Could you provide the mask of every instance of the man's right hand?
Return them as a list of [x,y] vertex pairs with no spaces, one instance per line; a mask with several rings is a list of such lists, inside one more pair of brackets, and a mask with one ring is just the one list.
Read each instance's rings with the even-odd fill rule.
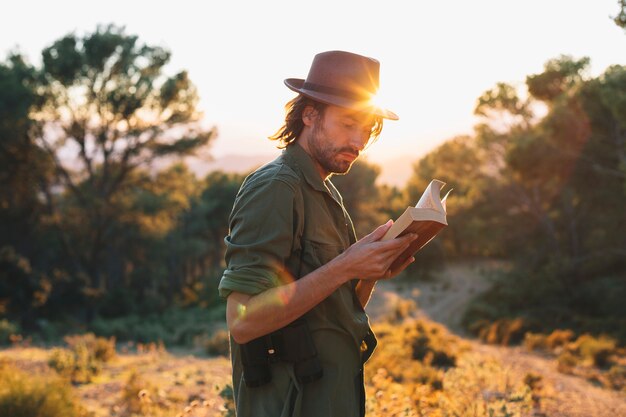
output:
[[[356,278],[368,280],[389,279],[392,273],[390,267],[394,260],[408,248],[411,243],[417,238],[416,234],[410,233],[398,238],[385,241],[380,240],[394,223],[390,220],[385,224],[378,227],[372,232],[361,239],[352,245],[345,251],[331,262],[333,266],[346,271],[346,275],[352,279]],[[392,271],[396,273],[400,271]]]

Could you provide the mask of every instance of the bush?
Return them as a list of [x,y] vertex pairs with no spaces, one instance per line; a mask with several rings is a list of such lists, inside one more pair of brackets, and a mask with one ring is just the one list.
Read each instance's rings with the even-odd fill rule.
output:
[[103,362],[107,362],[116,356],[115,338],[113,337],[109,338],[97,337],[92,333],[88,333],[83,335],[70,335],[65,337],[64,339],[70,349],[74,350],[79,346],[84,345],[91,356],[93,356],[98,361]]
[[463,367],[456,367],[446,372],[443,382],[443,391],[438,400],[438,406],[445,412],[440,415],[449,416],[502,417],[521,417],[531,415],[533,404],[531,387],[527,384],[528,380],[512,382],[509,375],[501,365],[494,361],[469,359]]
[[159,405],[153,402],[152,398],[157,396],[157,392],[156,388],[149,384],[133,369],[125,385],[122,390],[121,399],[121,414],[124,416],[132,416],[136,415],[149,416],[161,415]]
[[3,318],[0,322],[0,345],[10,344],[11,339],[10,339],[12,335],[16,335],[20,333],[20,330],[18,325],[9,321]]
[[216,322],[223,322],[225,314],[224,306],[221,306],[212,310],[208,310],[201,308],[190,308],[186,309],[174,308],[168,310],[161,314],[154,314],[145,316],[135,315],[111,319],[96,319],[91,326],[91,330],[98,335],[109,337],[114,337],[119,341],[130,341],[143,343],[162,342],[168,346],[181,345],[190,347],[199,336],[210,334],[214,331]]
[[55,370],[61,375],[68,378],[74,383],[78,384],[91,382],[94,376],[100,373],[101,367],[99,363],[91,356],[84,346],[79,346],[73,350],[54,348],[49,356],[48,365]]
[[529,332],[525,334],[524,341],[525,347],[529,350],[539,350],[547,352],[555,352],[565,347],[574,339],[574,332],[568,329],[562,330],[557,329],[549,335]]
[[499,344],[504,346],[520,344],[524,339],[525,334],[531,327],[524,319],[520,318],[509,319],[507,318],[503,318],[490,323],[488,322],[482,322],[483,326],[478,329],[478,334],[481,340],[491,344]]
[[206,351],[208,355],[215,356],[229,356],[230,350],[230,340],[229,333],[224,330],[218,330],[212,335],[206,343]]
[[590,335],[586,334],[581,336],[572,344],[570,349],[584,360],[584,361],[589,362],[595,366],[602,368],[606,368],[609,364],[609,359],[616,349],[616,344],[615,340],[605,337],[596,338]]
[[[377,371],[382,368],[386,375],[381,381],[389,378],[395,383],[417,383],[430,385],[432,389],[441,389],[443,369],[455,366],[458,354],[463,349],[457,338],[451,335],[440,325],[422,320],[412,320],[401,325],[379,324],[374,329],[378,336],[382,348],[378,348],[368,363],[366,370]],[[375,375],[370,375],[365,378],[371,378]]]
[[69,349],[53,349],[48,361],[48,365],[62,375],[68,378],[75,383],[87,383],[92,381],[93,377],[100,373],[102,364],[115,356],[115,339],[96,338],[93,334],[67,336],[65,339]]
[[87,416],[86,412],[74,397],[70,385],[66,382],[57,377],[47,376],[31,376],[7,364],[0,363],[0,416],[15,417],[72,417]]
[[622,391],[626,391],[626,365],[616,365],[611,367],[607,374],[607,378],[610,385],[613,389]]

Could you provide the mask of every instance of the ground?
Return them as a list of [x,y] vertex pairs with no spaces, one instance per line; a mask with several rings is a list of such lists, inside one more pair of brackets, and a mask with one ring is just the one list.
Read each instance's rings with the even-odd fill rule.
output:
[[490,284],[484,273],[494,265],[486,264],[457,264],[449,267],[429,280],[409,283],[389,281],[379,283],[368,307],[368,311],[373,321],[383,319],[399,303],[408,300],[414,300],[418,308],[412,313],[418,317],[426,317],[445,325],[454,333],[463,338],[471,345],[473,354],[485,357],[493,357],[500,361],[514,380],[521,380],[530,372],[541,376],[542,385],[540,407],[535,413],[536,416],[563,417],[626,417],[626,393],[599,388],[584,378],[558,373],[555,359],[531,352],[522,347],[511,347],[487,345],[469,336],[460,326],[462,314],[475,296],[488,288]]
[[[490,286],[482,271],[490,265],[458,264],[450,266],[427,281],[388,281],[379,283],[367,309],[373,322],[402,314],[426,318],[442,323],[472,346],[470,354],[480,358],[497,358],[512,380],[520,381],[530,373],[540,377],[540,397],[532,417],[626,417],[626,394],[597,387],[584,378],[563,374],[557,371],[555,359],[526,351],[523,347],[509,347],[485,345],[466,334],[460,326],[460,320],[471,299]],[[165,407],[169,411],[161,415],[190,415],[190,407],[196,407],[193,416],[225,416],[224,400],[220,393],[230,382],[230,363],[225,357],[211,358],[189,350],[166,352],[156,349],[137,354],[120,351],[115,359],[104,367],[103,372],[90,384],[79,385],[75,389],[82,402],[96,417],[113,416],[129,416],[129,401],[124,399],[124,392],[133,392],[138,388],[145,389],[151,402]],[[0,361],[5,357],[31,375],[50,372],[47,365],[49,350],[31,347],[15,347],[0,350]],[[131,382],[133,373],[137,375],[137,381]]]

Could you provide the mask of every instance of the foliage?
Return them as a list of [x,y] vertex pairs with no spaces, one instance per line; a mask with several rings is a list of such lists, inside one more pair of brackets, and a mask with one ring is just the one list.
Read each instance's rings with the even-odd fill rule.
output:
[[236,413],[235,414],[234,394],[233,390],[232,385],[227,385],[220,391],[219,395],[224,401],[224,408],[223,417],[235,417]]
[[86,383],[91,382],[94,377],[99,374],[104,363],[115,357],[115,339],[110,339],[98,338],[91,334],[67,336],[65,339],[69,348],[56,348],[52,350],[48,361],[48,365],[62,375],[68,378],[74,383]]
[[0,346],[6,344],[10,343],[10,337],[13,335],[18,335],[20,332],[19,326],[13,323],[6,319],[2,319],[0,322]]
[[341,193],[344,204],[353,221],[358,238],[362,237],[370,233],[378,226],[386,222],[388,219],[385,215],[385,209],[389,207],[389,202],[382,200],[382,192],[376,184],[376,180],[380,173],[380,167],[370,163],[365,160],[357,160],[353,165],[348,173],[344,175],[337,175],[332,178],[333,183]]
[[[165,270],[161,264],[143,271],[127,255],[135,244],[153,246],[179,224],[181,212],[190,209],[190,203],[201,191],[198,181],[190,181],[188,170],[175,167],[153,177],[148,170],[158,161],[163,167],[176,157],[200,153],[215,136],[215,130],[201,127],[197,93],[185,70],[169,77],[163,73],[171,54],[163,48],[141,44],[136,36],[127,35],[122,28],[107,26],[85,35],[69,34],[54,42],[42,51],[43,63],[39,68],[30,65],[23,56],[13,54],[0,64],[0,182],[0,222],[7,231],[0,239],[0,246],[14,252],[13,259],[22,259],[28,269],[8,269],[7,283],[17,282],[22,287],[14,293],[34,300],[11,297],[11,316],[18,316],[24,328],[35,329],[38,317],[56,318],[64,314],[92,320],[100,308],[108,313],[125,314],[129,311],[114,311],[107,291],[121,287],[132,288],[130,297],[136,302],[152,293],[162,292],[174,298],[182,289],[173,282],[169,291],[162,291]],[[135,278],[131,273],[138,270],[161,279]],[[174,301],[160,300],[148,309]],[[163,253],[168,245],[160,245]]]
[[622,28],[626,29],[626,0],[618,0],[619,10],[618,14],[614,17],[614,20],[615,24]]
[[626,348],[619,347],[616,340],[603,335],[596,337],[589,334],[582,334],[576,338],[572,330],[556,330],[550,334],[540,334],[530,333],[526,335],[524,343],[528,350],[538,350],[557,358],[557,368],[560,372],[582,376],[608,388],[619,390],[626,390]]
[[372,378],[379,369],[384,369],[385,376],[391,378],[394,382],[401,383],[417,382],[430,385],[434,389],[440,389],[444,369],[455,366],[458,354],[463,350],[463,346],[440,325],[420,320],[397,325],[383,324],[377,325],[374,329],[379,339],[381,347],[370,360],[366,369],[366,379]]
[[223,322],[225,315],[225,306],[223,305],[215,309],[207,310],[199,307],[183,309],[177,308],[168,309],[162,313],[155,313],[144,315],[131,314],[124,317],[109,319],[95,319],[90,328],[97,334],[106,337],[114,337],[119,341],[130,341],[143,343],[156,342],[162,342],[169,346],[179,345],[192,346],[197,339],[213,333],[217,323]]
[[505,342],[517,344],[522,341],[526,332],[551,332],[557,329],[569,329],[576,335],[588,333],[598,336],[602,334],[612,335],[621,345],[626,344],[626,325],[623,300],[626,295],[626,284],[621,277],[600,277],[583,283],[574,289],[568,287],[565,278],[548,269],[531,275],[523,271],[515,270],[507,273],[503,272],[496,279],[492,288],[477,297],[470,305],[463,319],[464,325],[473,333],[489,343],[506,344]]
[[215,356],[224,356],[228,357],[230,352],[230,337],[228,331],[222,329],[216,331],[209,339],[206,344],[206,351],[208,355]]
[[375,415],[430,416],[512,416],[521,417],[529,414],[532,407],[531,388],[523,381],[511,381],[502,367],[495,362],[477,359],[461,341],[448,333],[442,326],[423,320],[409,320],[404,323],[393,326],[383,323],[374,327],[380,342],[379,346],[365,368],[365,375],[368,413]]
[[532,410],[531,388],[522,381],[510,381],[504,369],[497,362],[486,360],[471,360],[462,368],[455,368],[446,373],[443,383],[443,393],[439,399],[438,405],[441,409],[441,416],[457,417],[471,415],[488,417],[520,417],[529,415]]
[[[480,98],[475,113],[483,118],[474,136],[435,151],[417,164],[414,180],[426,181],[431,176],[440,175],[436,168],[445,165],[447,154],[452,161],[456,152],[471,149],[476,158],[471,172],[464,172],[462,163],[449,164],[451,186],[459,178],[469,191],[461,190],[460,194],[477,196],[466,205],[451,199],[449,207],[463,210],[461,217],[450,216],[450,234],[442,234],[443,242],[459,254],[496,256],[514,260],[514,270],[502,274],[493,287],[471,306],[464,320],[469,329],[494,343],[520,342],[525,331],[549,331],[567,328],[575,333],[610,334],[622,344],[626,341],[623,300],[626,295],[624,276],[626,272],[626,239],[623,234],[611,232],[626,226],[623,208],[626,197],[626,103],[622,92],[626,90],[626,67],[614,65],[594,79],[588,73],[589,59],[561,56],[546,62],[543,72],[527,76],[525,97],[510,85],[499,84]],[[447,240],[462,234],[467,248],[451,245]]]
[[29,375],[5,362],[0,362],[0,415],[15,417],[30,417],[34,416],[43,417],[73,417],[86,416],[87,414],[75,398],[70,385],[63,379],[51,376],[37,376]]
[[120,415],[129,417],[136,416],[164,416],[168,415],[167,405],[156,399],[160,399],[158,389],[147,381],[134,369],[130,374],[122,390],[120,405]]

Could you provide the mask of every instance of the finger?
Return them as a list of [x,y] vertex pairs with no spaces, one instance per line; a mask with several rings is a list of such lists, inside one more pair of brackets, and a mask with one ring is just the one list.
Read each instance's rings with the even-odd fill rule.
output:
[[414,256],[409,256],[399,267],[392,269],[394,270],[390,273],[395,276],[397,274],[401,272],[405,269],[411,264],[412,264],[415,260]]
[[397,251],[401,249],[405,249],[414,241],[418,238],[418,235],[414,233],[409,233],[401,237],[382,242],[376,242],[382,252],[393,252]]
[[393,224],[393,220],[389,219],[385,224],[379,226],[372,232],[361,239],[364,242],[374,242],[380,240],[385,234]]

